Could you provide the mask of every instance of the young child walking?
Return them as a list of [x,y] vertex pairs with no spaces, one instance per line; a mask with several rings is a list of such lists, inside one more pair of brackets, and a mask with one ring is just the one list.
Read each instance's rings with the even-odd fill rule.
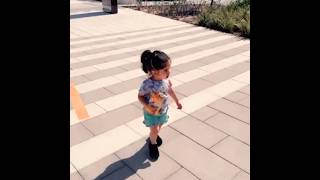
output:
[[161,51],[155,50],[157,51],[152,52],[149,50],[145,50],[141,56],[142,69],[149,77],[142,82],[139,91],[138,98],[140,102],[143,106],[144,119],[143,123],[150,128],[149,145],[148,143],[149,150],[149,154],[152,159],[157,160],[159,156],[159,152],[158,147],[162,144],[162,140],[159,135],[159,132],[162,125],[168,121],[169,116],[167,115],[168,109],[168,94],[172,97],[176,104],[179,110],[183,108],[172,88],[172,84],[168,78],[170,74],[171,60],[168,55]]

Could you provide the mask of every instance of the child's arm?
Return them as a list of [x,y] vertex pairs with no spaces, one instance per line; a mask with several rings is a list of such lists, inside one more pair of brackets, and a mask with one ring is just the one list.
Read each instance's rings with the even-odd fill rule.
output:
[[140,102],[149,113],[154,114],[155,114],[157,109],[152,107],[145,102],[144,97],[145,96],[142,96],[138,95],[138,98]]
[[172,84],[170,80],[169,81],[169,87],[168,94],[173,98],[176,103],[176,104],[178,107],[178,109],[182,109],[182,106],[177,97],[173,89],[172,88]]

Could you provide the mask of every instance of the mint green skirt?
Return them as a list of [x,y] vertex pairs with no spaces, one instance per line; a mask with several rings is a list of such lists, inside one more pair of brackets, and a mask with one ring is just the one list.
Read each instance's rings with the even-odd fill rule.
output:
[[144,119],[143,123],[148,127],[149,127],[162,124],[166,123],[168,121],[169,117],[167,114],[167,112],[164,113],[159,115],[154,115],[150,114],[144,110],[143,113],[144,111]]

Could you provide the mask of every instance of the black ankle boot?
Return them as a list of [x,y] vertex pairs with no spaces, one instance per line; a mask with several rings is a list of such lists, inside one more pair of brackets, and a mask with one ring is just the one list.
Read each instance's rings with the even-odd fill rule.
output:
[[160,136],[157,136],[156,143],[157,141],[157,146],[160,147],[162,143],[162,138],[161,140]]
[[152,160],[157,160],[159,156],[159,152],[157,144],[153,144],[149,143],[149,154]]

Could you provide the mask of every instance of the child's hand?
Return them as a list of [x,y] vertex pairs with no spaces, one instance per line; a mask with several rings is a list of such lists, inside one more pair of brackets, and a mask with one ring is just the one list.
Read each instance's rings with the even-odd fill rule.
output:
[[175,103],[177,104],[177,109],[182,109],[182,104],[179,102]]

